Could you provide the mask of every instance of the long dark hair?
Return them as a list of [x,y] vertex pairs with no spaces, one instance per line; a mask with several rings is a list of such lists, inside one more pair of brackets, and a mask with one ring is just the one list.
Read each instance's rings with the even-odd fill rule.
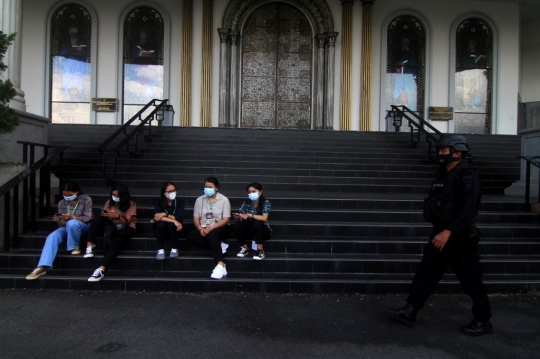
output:
[[[110,196],[112,197],[112,192],[117,189],[119,196],[120,200],[118,203],[118,207],[122,212],[126,212],[129,208],[131,205],[132,200],[127,186],[124,184],[118,184],[112,187]],[[112,198],[109,200],[112,201]],[[114,206],[114,201],[113,204]]]
[[[265,197],[262,195],[261,195],[258,200],[257,213],[258,215],[262,215],[263,207],[264,207]],[[252,182],[246,186],[246,191],[249,191],[249,188],[252,187],[259,191],[262,191],[263,189],[262,185],[260,183],[256,182]]]
[[166,198],[164,193],[165,193],[167,187],[170,185],[174,186],[176,192],[176,186],[173,182],[165,181],[167,182],[163,182],[161,186],[161,191],[159,203],[161,210],[163,210],[163,212],[168,205],[167,202],[167,198]]
[[76,192],[78,192],[79,195],[83,193],[78,184],[77,183],[68,181],[69,182],[66,182],[63,188],[63,191]]

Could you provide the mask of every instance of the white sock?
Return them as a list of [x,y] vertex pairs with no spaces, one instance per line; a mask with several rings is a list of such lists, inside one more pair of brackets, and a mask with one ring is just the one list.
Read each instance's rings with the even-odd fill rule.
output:
[[158,254],[163,254],[164,252],[163,248],[162,250],[161,248],[159,251],[158,249]]
[[177,251],[177,249],[173,249],[175,248],[171,249],[171,253],[176,253]]

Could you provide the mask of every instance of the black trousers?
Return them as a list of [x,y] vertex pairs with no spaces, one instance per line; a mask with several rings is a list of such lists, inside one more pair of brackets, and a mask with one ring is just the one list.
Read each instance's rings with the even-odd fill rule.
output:
[[205,248],[209,248],[212,252],[215,262],[224,261],[224,257],[222,251],[221,242],[228,238],[230,233],[230,228],[227,224],[226,226],[216,228],[211,231],[208,235],[204,237],[200,235],[199,231],[195,229],[188,233],[186,238],[189,243],[193,245]]
[[264,222],[253,220],[249,221],[238,221],[234,224],[233,229],[236,236],[238,240],[240,246],[246,245],[248,240],[254,240],[258,244],[263,244],[265,240],[271,238],[272,232],[265,226]]
[[[417,309],[421,309],[432,293],[449,266],[451,266],[465,293],[469,295],[473,302],[472,310],[474,318],[481,321],[488,321],[491,317],[491,309],[488,298],[482,279],[482,275],[478,250],[479,235],[477,229],[475,235],[462,237],[451,236],[442,251],[438,251],[433,245],[431,241],[426,245],[420,266],[413,279],[407,302],[413,305]],[[431,238],[439,232],[433,231]]]
[[99,235],[103,235],[105,239],[105,254],[103,260],[100,265],[105,267],[107,271],[112,263],[113,263],[122,247],[128,243],[134,233],[134,229],[128,226],[118,230],[115,225],[108,219],[97,215],[92,221],[87,240],[95,244]]
[[178,249],[178,242],[179,232],[174,224],[170,222],[159,221],[154,224],[153,228],[157,241],[157,249],[161,250],[165,249],[165,242],[168,240],[170,244],[170,249]]

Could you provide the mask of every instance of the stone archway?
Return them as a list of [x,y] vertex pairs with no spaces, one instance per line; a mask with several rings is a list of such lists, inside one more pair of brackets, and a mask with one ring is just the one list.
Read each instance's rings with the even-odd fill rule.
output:
[[[333,19],[325,0],[293,0],[283,1],[253,0],[231,0],[225,12],[223,19],[223,27],[218,30],[221,42],[220,53],[220,80],[219,127],[237,127],[241,126],[276,128],[302,128],[331,129],[333,124],[333,97],[335,40],[338,34],[333,31]],[[250,91],[249,87],[243,86],[242,67],[243,51],[242,44],[246,36],[247,22],[256,11],[263,7],[272,4],[280,4],[291,7],[307,21],[307,25],[311,30],[309,35],[312,45],[310,51],[310,77],[308,87],[310,94],[308,101],[304,96],[300,102],[289,101],[280,105],[283,111],[279,112],[279,104],[277,100],[279,90],[276,85],[275,99],[261,103],[250,103],[242,100],[248,98],[241,93],[246,90]],[[274,107],[273,114],[276,119],[271,123],[265,120],[261,122],[254,122],[242,116],[246,114],[251,110],[253,116],[271,117],[270,112],[261,113],[253,110],[254,106],[264,108]],[[300,120],[291,125],[293,116],[304,116]],[[301,91],[306,92],[306,78],[305,77]],[[268,125],[261,126],[262,122]],[[275,77],[276,84],[279,79]]]

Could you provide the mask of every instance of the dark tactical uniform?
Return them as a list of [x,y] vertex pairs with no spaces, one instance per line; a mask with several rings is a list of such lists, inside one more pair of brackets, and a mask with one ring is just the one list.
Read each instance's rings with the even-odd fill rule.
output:
[[[416,310],[421,309],[450,265],[465,291],[473,300],[472,310],[475,319],[483,322],[489,320],[491,316],[491,310],[488,299],[482,280],[482,275],[479,260],[478,245],[480,234],[475,225],[481,194],[481,184],[478,175],[467,163],[462,161],[448,173],[444,167],[438,171],[436,179],[433,183],[428,197],[425,201],[424,217],[433,224],[430,240],[426,246],[420,266],[413,280],[407,302],[413,305]],[[433,237],[445,229],[450,230],[452,234],[442,251],[437,250],[431,241]]]
[[[400,321],[409,326],[415,325],[417,311],[421,309],[450,265],[466,293],[472,298],[474,319],[467,325],[461,328],[463,333],[473,336],[478,336],[494,332],[490,321],[491,309],[483,283],[479,260],[478,245],[480,234],[475,224],[481,197],[481,182],[476,172],[464,161],[459,161],[469,152],[469,145],[463,136],[456,134],[442,135],[436,146],[438,150],[437,158],[441,166],[424,203],[424,218],[433,224],[430,240],[425,247],[421,263],[412,283],[406,306],[398,309],[386,308],[387,314],[392,318]],[[441,242],[446,236],[442,231],[450,231],[451,233],[445,245]],[[432,243],[436,236],[437,247]],[[461,156],[454,156],[456,152],[461,152]]]

